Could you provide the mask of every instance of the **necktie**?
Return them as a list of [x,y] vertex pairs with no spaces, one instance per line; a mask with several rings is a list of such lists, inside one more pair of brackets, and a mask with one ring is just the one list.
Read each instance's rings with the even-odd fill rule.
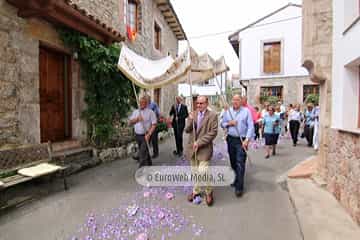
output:
[[198,112],[197,127],[197,133],[201,127],[202,122],[204,114],[203,112]]

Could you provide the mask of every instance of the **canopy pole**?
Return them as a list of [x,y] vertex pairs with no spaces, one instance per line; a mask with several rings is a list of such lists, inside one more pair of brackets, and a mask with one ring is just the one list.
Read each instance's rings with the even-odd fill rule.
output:
[[[217,76],[214,70],[213,72],[214,76],[217,87],[220,89],[220,94],[223,104],[227,104],[225,105],[228,106],[228,111],[231,119],[234,120],[234,118],[229,108],[231,108],[230,107],[226,99],[222,93],[222,88],[221,90],[220,85],[216,76]],[[249,151],[244,148],[243,148],[246,154],[249,161],[249,165],[252,166],[253,166],[251,159],[248,152]],[[243,142],[241,138],[240,133],[237,127],[236,126],[236,131],[240,139],[242,146],[243,144]]]
[[[190,67],[189,74],[190,91],[191,107],[191,111],[193,115],[194,112],[193,99],[192,84],[191,69]],[[195,144],[196,141],[196,133],[195,124],[195,120],[194,118],[192,122],[193,130],[193,140]],[[197,159],[197,151],[194,152],[195,156],[195,162]],[[195,118],[195,116],[192,117]],[[189,159],[190,161],[192,160],[190,159]]]

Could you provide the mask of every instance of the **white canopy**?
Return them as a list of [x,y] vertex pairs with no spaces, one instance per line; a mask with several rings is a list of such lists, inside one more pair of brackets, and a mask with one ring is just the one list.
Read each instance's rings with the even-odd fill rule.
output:
[[122,46],[118,63],[118,67],[122,73],[137,85],[146,89],[158,88],[172,83],[189,82],[190,70],[192,83],[202,82],[209,79],[214,78],[214,75],[218,75],[229,70],[228,66],[226,65],[224,57],[222,57],[215,61],[207,54],[199,55],[190,47],[180,56],[174,59],[170,56],[157,60],[151,60],[138,55],[124,44]]

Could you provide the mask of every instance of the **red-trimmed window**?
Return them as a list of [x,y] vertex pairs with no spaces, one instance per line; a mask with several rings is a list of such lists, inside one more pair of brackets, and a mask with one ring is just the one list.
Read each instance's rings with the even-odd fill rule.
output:
[[128,0],[127,13],[128,26],[134,31],[137,32],[138,28],[138,5],[137,1],[133,0]]

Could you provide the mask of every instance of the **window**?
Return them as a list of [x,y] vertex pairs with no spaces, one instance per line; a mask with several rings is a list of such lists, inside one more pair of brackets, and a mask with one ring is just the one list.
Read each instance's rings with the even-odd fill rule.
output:
[[159,25],[155,22],[154,25],[154,43],[155,49],[156,49],[160,51],[161,49],[161,29]]
[[157,88],[155,89],[154,90],[154,100],[158,105],[160,108],[161,98],[161,88]]
[[303,88],[303,101],[304,103],[306,99],[310,94],[319,95],[320,89],[319,85],[304,85]]
[[260,101],[261,103],[266,102],[269,97],[277,97],[279,101],[283,99],[283,87],[281,86],[274,86],[270,87],[261,87],[260,90]]
[[268,74],[273,74],[280,73],[281,71],[281,44],[280,40],[275,42],[267,42],[263,44],[263,73]]
[[139,31],[138,30],[138,23],[137,25],[138,19],[138,5],[137,1],[133,0],[128,0],[127,15],[128,16],[127,21],[129,27],[135,32]]

